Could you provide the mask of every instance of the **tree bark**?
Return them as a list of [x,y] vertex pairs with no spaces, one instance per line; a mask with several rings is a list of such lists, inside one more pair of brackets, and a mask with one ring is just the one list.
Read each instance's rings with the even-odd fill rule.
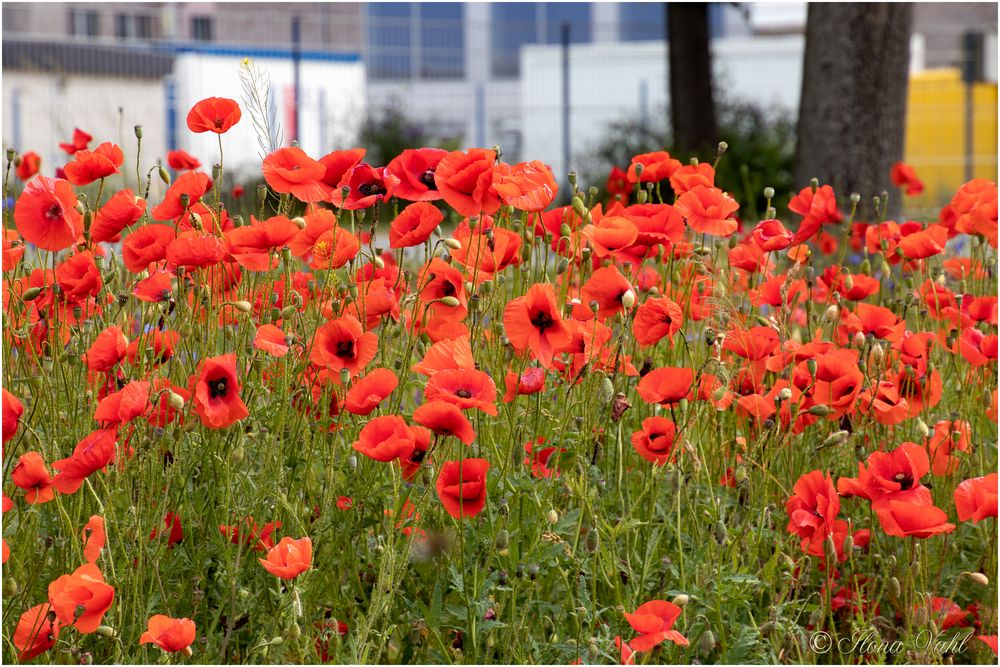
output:
[[[889,176],[892,163],[902,159],[913,9],[911,3],[810,3],[808,10],[805,53],[797,133],[795,180],[800,187],[807,185],[812,177],[818,178],[821,184],[831,184],[838,196],[838,203],[843,210],[851,193],[861,194],[858,219],[872,219],[872,197],[886,191],[894,195]],[[898,196],[890,196],[890,216],[898,210]]]
[[669,85],[672,129],[674,149],[684,156],[695,151],[714,151],[717,144],[716,125],[712,81],[708,12],[708,3],[666,3],[668,44]]

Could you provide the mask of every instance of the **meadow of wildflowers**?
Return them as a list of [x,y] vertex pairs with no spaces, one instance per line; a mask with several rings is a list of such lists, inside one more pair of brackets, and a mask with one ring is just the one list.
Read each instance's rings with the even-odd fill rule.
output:
[[[928,220],[885,220],[889,199],[920,193],[919,175],[902,163],[893,169],[893,193],[847,193],[813,181],[795,195],[786,211],[768,207],[762,219],[747,218],[708,162],[657,152],[637,156],[596,187],[559,177],[540,161],[507,164],[498,148],[452,151],[415,146],[383,165],[369,165],[361,148],[312,157],[296,146],[275,149],[262,160],[263,186],[243,191],[219,164],[207,169],[192,155],[145,156],[138,126],[134,144],[120,146],[78,129],[63,147],[68,161],[48,177],[36,153],[6,153],[3,257],[3,660],[7,662],[90,663],[995,663],[997,647],[997,185],[972,179]],[[246,119],[238,101],[211,97],[186,116],[189,131],[216,133],[224,156],[227,130]],[[169,185],[163,198],[149,196],[155,178]]]

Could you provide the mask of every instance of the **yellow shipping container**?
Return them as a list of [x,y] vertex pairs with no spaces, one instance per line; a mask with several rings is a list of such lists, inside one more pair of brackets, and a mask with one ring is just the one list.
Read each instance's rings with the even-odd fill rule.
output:
[[[907,204],[915,208],[938,207],[948,202],[955,191],[966,179],[966,87],[957,68],[928,70],[911,76],[908,97],[904,158],[912,166],[925,185],[925,191],[920,197],[908,198]],[[987,178],[996,181],[998,172],[997,148],[998,142],[998,86],[991,83],[977,83],[973,85],[972,156],[974,177]]]

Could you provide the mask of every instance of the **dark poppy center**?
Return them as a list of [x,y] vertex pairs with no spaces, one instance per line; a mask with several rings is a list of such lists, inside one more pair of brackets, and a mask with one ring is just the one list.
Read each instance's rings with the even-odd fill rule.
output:
[[465,389],[460,389],[455,392],[455,395],[461,398],[466,399],[470,398],[472,395],[472,393]]
[[364,196],[368,196],[385,194],[386,192],[384,185],[378,182],[372,182],[368,183],[363,183],[359,188],[359,192]]
[[419,178],[420,182],[427,187],[428,190],[433,191],[437,191],[436,181],[435,180],[435,171],[432,169],[427,169]]
[[549,313],[544,311],[538,311],[531,316],[530,320],[533,326],[539,330],[543,331],[553,326],[556,323]]
[[57,220],[62,217],[63,213],[62,207],[57,203],[53,203],[46,212],[46,217],[50,220]]
[[905,491],[910,489],[913,485],[914,481],[911,475],[901,472],[895,475],[895,481],[900,484],[900,489]]
[[410,457],[410,461],[417,464],[421,463],[424,459],[426,454],[426,450],[414,450]]
[[649,439],[650,441],[654,441],[664,435],[663,433],[659,433],[655,432],[649,434]]
[[214,127],[218,129],[222,128],[224,122],[222,118],[217,118],[215,119],[214,120]]
[[349,358],[354,356],[354,341],[350,340],[346,340],[342,341],[338,341],[336,345],[336,349],[335,356],[342,358]]
[[445,282],[442,287],[442,294],[445,296],[455,296],[456,290],[455,286],[450,282]]
[[225,397],[228,387],[228,382],[227,378],[220,378],[219,380],[208,382],[211,398],[216,398]]

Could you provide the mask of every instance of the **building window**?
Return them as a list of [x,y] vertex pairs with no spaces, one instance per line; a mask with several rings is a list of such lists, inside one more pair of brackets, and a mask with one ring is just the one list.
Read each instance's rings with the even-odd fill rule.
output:
[[411,56],[412,38],[412,24],[411,7],[409,3],[372,3],[368,5],[368,75],[375,79],[388,79],[411,78],[413,69],[413,62]]
[[80,37],[95,37],[99,36],[99,14],[95,11],[75,9],[69,10],[69,31],[70,35]]
[[192,39],[196,41],[213,41],[213,19],[210,17],[192,17],[191,26]]
[[119,14],[115,16],[116,32],[116,36],[121,40],[147,40],[152,38],[152,30],[153,24],[152,17],[147,15],[133,15]]
[[399,79],[403,78],[444,79],[463,78],[465,73],[464,6],[460,3],[372,3],[368,5],[368,73],[372,79]]
[[570,43],[583,43],[592,41],[591,7],[589,3],[493,3],[492,8],[492,46],[491,69],[495,77],[515,77],[519,75],[520,55],[521,48],[526,45],[543,43],[556,44],[561,42],[563,25],[570,25]]
[[619,4],[619,36],[621,41],[664,41],[666,37],[666,3],[653,3],[627,2]]
[[424,78],[436,79],[445,78],[463,78],[465,74],[465,55],[464,10],[462,3],[421,3],[416,6],[420,32],[419,55],[419,77]]

